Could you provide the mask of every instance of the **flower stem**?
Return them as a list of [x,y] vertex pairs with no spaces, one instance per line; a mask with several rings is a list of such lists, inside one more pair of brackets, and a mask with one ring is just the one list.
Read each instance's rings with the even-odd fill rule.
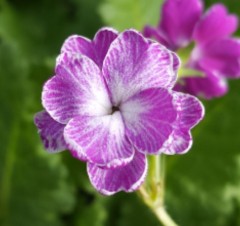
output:
[[149,172],[145,182],[141,187],[139,190],[139,194],[141,198],[144,202],[153,212],[161,223],[165,226],[177,226],[177,225],[170,216],[169,216],[164,207],[165,181],[165,156],[163,155],[160,155],[156,156],[150,156],[148,157],[149,167]]
[[178,226],[169,215],[166,211],[164,207],[163,206],[159,206],[159,207],[152,208],[152,210],[159,220],[164,226]]

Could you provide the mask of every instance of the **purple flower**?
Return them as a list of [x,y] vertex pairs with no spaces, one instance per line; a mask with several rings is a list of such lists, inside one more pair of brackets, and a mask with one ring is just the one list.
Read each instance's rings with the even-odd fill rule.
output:
[[91,182],[96,189],[103,194],[110,195],[122,190],[128,192],[136,190],[144,180],[147,170],[146,154],[151,154],[155,155],[163,153],[168,154],[182,154],[190,149],[192,142],[190,129],[202,119],[204,112],[202,105],[195,97],[171,90],[175,84],[177,70],[179,66],[179,59],[175,54],[159,44],[150,41],[134,30],[127,30],[120,34],[109,28],[99,30],[92,41],[80,36],[75,35],[68,38],[62,47],[61,54],[58,58],[54,76],[45,83],[42,94],[42,101],[45,111],[38,113],[35,118],[35,123],[38,129],[45,148],[50,152],[54,152],[69,149],[73,156],[87,163],[87,171]]
[[[207,99],[224,95],[228,89],[226,78],[236,78],[240,77],[240,39],[232,38],[232,34],[237,30],[238,24],[238,18],[234,15],[229,15],[227,10],[223,4],[215,4],[203,15],[203,4],[201,0],[166,0],[163,5],[162,10],[162,18],[157,28],[146,26],[144,29],[144,35],[149,38],[153,38],[163,44],[170,49],[178,52],[184,63],[185,69],[181,70],[183,78],[180,78],[175,90],[182,91],[195,95],[200,95]],[[190,73],[191,77],[187,77],[186,69],[195,69]],[[186,54],[181,56],[181,52]],[[194,47],[191,43],[194,42]]]

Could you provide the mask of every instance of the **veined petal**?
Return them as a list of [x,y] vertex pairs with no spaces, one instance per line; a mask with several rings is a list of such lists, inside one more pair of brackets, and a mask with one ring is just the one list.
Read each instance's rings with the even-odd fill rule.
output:
[[70,149],[77,151],[81,159],[83,155],[89,161],[102,167],[110,168],[114,168],[120,166],[125,165],[132,160],[134,153],[133,148],[127,139],[125,132],[124,124],[120,113],[117,111],[111,115],[102,116],[98,117],[89,117],[85,116],[81,117],[77,117],[71,120],[67,125],[64,131],[64,136],[66,140],[69,145]]
[[226,79],[222,77],[215,73],[206,72],[205,77],[204,77],[182,78],[181,80],[179,84],[178,83],[178,88],[177,90],[197,96],[202,97],[206,99],[211,99],[213,98],[222,96],[227,93],[228,89],[228,85]]
[[41,111],[43,112],[39,112],[35,115],[34,122],[38,129],[38,131],[44,146],[47,151],[53,153],[62,151],[67,149],[67,144],[66,146],[65,140],[63,136],[63,132],[65,125],[59,123],[52,118],[50,116],[46,111]]
[[[72,35],[66,39],[61,49],[61,53],[69,53],[72,55],[76,55],[81,54],[86,56],[95,61],[95,51],[92,44],[92,41],[88,39],[85,37],[78,35]],[[67,61],[59,61],[58,59],[57,64],[61,63],[65,63]]]
[[174,105],[177,111],[177,119],[175,124],[175,128],[177,127],[179,128],[186,129],[190,130],[192,128],[201,121],[204,115],[204,108],[200,101],[195,97],[187,94],[177,92],[173,92],[172,94],[174,98]]
[[173,60],[173,72],[177,75],[178,74],[178,70],[180,66],[180,60],[178,56],[173,52],[171,52],[171,53]]
[[173,132],[169,138],[163,145],[163,147],[158,151],[160,152],[169,155],[179,154],[183,154],[187,152],[192,146],[192,137],[190,131],[186,130],[177,129],[173,131]]
[[75,57],[66,64],[58,65],[56,69],[56,75],[46,82],[43,88],[42,98],[42,102],[44,107],[51,116],[52,118],[61,123],[65,124],[72,118],[79,115],[85,115],[92,116],[103,115],[107,113],[111,107],[111,104],[109,99],[107,90],[104,83],[100,70],[94,62],[85,56],[79,56]]
[[225,39],[217,40],[208,44],[204,45],[202,48],[203,55],[202,56],[198,61],[199,66],[205,70],[209,71],[213,71],[223,76],[224,77],[233,78],[240,77],[240,39],[228,38]]
[[202,44],[219,39],[227,37],[231,35],[237,30],[238,24],[238,20],[237,16],[229,14],[226,8],[223,4],[215,4],[210,8],[200,20],[196,26],[194,30],[193,39],[197,41],[198,43]]
[[166,154],[182,154],[187,152],[191,148],[192,144],[192,137],[190,131],[204,116],[204,108],[200,101],[196,97],[186,94],[175,92],[173,92],[174,101],[174,105],[177,111],[177,118],[173,126],[174,129],[173,132],[169,138],[164,144],[160,151]]
[[171,94],[168,90],[161,88],[154,88],[142,91],[130,98],[126,102],[122,103],[120,107],[126,127],[126,133],[130,141],[131,141],[138,151],[149,154],[159,154],[159,150],[172,133],[173,129],[172,124],[176,119],[177,113],[173,105],[173,99]]
[[112,28],[104,27],[97,32],[93,40],[93,45],[95,50],[96,56],[96,57],[95,61],[100,68],[102,68],[103,61],[112,42],[117,38],[118,34],[118,32]]
[[148,166],[147,161],[145,155],[138,152],[136,152],[134,157],[132,161],[128,164],[122,167],[114,169],[108,169],[99,167],[96,165],[88,162],[87,169],[90,180],[92,184],[98,191],[104,195],[112,195],[120,191],[131,192],[137,190],[144,181],[147,171]]
[[[109,47],[113,40],[117,37],[118,33],[117,31],[111,28],[105,27],[104,27],[97,32],[92,42],[91,40],[90,40],[82,36],[77,35],[73,35],[68,38],[64,43],[61,49],[61,53],[69,53],[72,55],[77,55],[79,54],[84,55],[90,58],[91,59],[101,68],[104,59]],[[57,63],[58,64],[65,63],[68,58],[58,58]]]
[[162,11],[161,15],[162,19],[159,24],[158,29],[167,36],[169,41],[171,50],[175,50],[179,48],[187,45],[191,40],[192,35],[194,27],[199,19],[202,13],[203,9],[203,5],[201,0],[166,0],[162,7]]
[[[106,56],[103,65],[103,72],[111,97],[112,103],[117,106],[120,102],[125,100],[141,90],[152,87],[159,87],[172,88],[176,80],[176,69],[179,65],[179,61],[178,57],[161,45],[157,43],[151,43],[140,34],[133,30],[127,30],[119,35],[112,43]],[[175,64],[175,67],[172,65]]]
[[143,31],[143,35],[147,38],[153,39],[157,41],[163,45],[170,49],[174,49],[171,44],[168,39],[169,39],[160,29],[152,27],[147,25],[148,26],[145,26]]

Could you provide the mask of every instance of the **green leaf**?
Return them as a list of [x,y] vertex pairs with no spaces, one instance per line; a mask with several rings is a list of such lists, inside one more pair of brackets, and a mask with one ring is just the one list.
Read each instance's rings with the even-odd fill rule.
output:
[[123,226],[143,225],[154,226],[159,225],[158,221],[151,211],[140,199],[136,194],[137,193],[124,193],[122,192],[110,197],[102,197],[101,199],[97,198],[102,204],[102,209],[107,213],[107,217],[104,222],[103,226],[118,226],[125,225]]
[[148,0],[150,1],[142,0],[105,0],[100,7],[99,11],[102,18],[105,23],[119,30],[123,30],[129,28],[134,28],[140,30],[142,30],[145,25],[148,24],[152,25],[156,25],[159,19],[160,10],[160,6],[163,0]]
[[1,105],[0,118],[1,118],[0,129],[1,148],[0,155],[0,225],[5,226],[49,226],[56,226],[61,225],[60,214],[67,213],[72,209],[74,202],[73,194],[74,190],[71,184],[67,182],[68,172],[66,168],[63,164],[59,155],[49,155],[43,149],[35,127],[33,123],[33,113],[30,109],[34,106],[33,92],[32,85],[28,77],[30,69],[23,60],[17,49],[3,39],[0,44],[0,101]]
[[54,57],[59,54],[61,45],[68,36],[74,34],[79,34],[91,37],[95,34],[96,30],[101,26],[101,21],[97,13],[96,9],[100,1],[97,3],[93,0],[86,1],[84,0],[72,0],[66,1],[50,0],[31,1],[25,0],[21,1],[13,0],[9,1],[3,0],[0,3],[0,35],[5,38],[15,46],[22,52],[22,56],[26,58],[28,62],[34,61],[39,63],[39,60],[45,60],[45,58]]
[[86,200],[80,199],[78,203],[78,209],[75,215],[75,225],[78,226],[90,225],[91,226],[105,226],[105,224],[107,216],[107,212],[106,210],[104,201],[105,197],[104,197],[97,196],[92,199],[94,200]]
[[189,153],[183,156],[169,157],[169,163],[167,187],[167,207],[172,214],[174,219],[181,225],[209,226],[214,225],[220,226],[239,225],[240,219],[240,151],[240,132],[239,128],[240,122],[239,111],[240,113],[239,81],[233,81],[230,88],[231,92],[223,98],[215,100],[209,102],[205,102],[206,110],[206,116],[204,120],[196,129],[194,135],[194,144]]

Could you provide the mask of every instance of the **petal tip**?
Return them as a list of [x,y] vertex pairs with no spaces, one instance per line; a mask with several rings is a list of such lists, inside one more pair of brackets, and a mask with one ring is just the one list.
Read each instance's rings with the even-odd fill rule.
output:
[[147,162],[146,156],[140,153],[136,153],[134,160],[126,166],[115,169],[104,169],[97,166],[91,163],[87,163],[87,170],[89,177],[90,181],[96,190],[103,195],[109,196],[121,191],[128,192],[132,192],[138,189],[141,184],[143,183],[146,176],[148,167]]

